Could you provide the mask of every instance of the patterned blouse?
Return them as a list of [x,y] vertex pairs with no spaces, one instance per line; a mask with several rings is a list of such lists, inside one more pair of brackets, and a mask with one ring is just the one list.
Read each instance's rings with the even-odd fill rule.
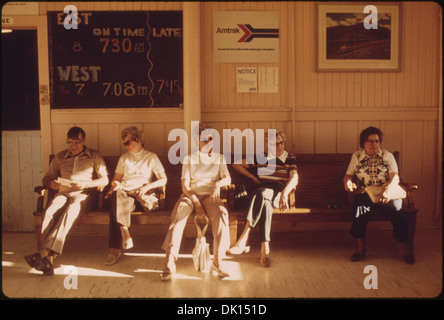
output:
[[346,173],[348,175],[357,177],[357,181],[358,187],[365,187],[373,185],[378,186],[382,185],[390,180],[390,173],[394,172],[398,173],[398,167],[393,154],[382,148],[379,153],[372,158],[367,155],[364,150],[358,151],[353,154]]

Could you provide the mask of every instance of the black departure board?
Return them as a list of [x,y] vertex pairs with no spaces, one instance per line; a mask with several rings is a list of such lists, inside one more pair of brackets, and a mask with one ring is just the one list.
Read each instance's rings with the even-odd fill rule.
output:
[[64,21],[68,14],[61,12],[48,12],[49,52],[51,99],[51,109],[89,108],[153,108],[180,107],[183,103],[183,68],[182,11],[98,11],[84,12],[78,11],[77,29],[65,27]]

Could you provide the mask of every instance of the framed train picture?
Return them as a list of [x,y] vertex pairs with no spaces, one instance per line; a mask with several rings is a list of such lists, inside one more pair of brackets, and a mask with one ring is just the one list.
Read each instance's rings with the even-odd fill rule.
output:
[[352,2],[344,3],[321,2],[316,4],[317,32],[317,46],[316,71],[400,71],[400,47],[401,3],[380,3],[376,2],[371,5]]

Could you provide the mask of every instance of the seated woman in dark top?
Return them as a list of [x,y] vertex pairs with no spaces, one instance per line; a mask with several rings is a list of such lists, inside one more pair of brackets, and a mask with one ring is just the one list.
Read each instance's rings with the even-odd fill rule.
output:
[[[288,195],[296,186],[298,182],[297,166],[294,155],[290,155],[285,149],[285,134],[276,129],[276,135],[270,138],[270,150],[268,150],[267,161],[265,164],[247,164],[245,159],[242,164],[233,164],[234,169],[252,180],[256,186],[250,197],[250,200],[246,214],[246,223],[242,234],[234,246],[226,252],[235,255],[249,252],[250,248],[247,244],[250,231],[259,225],[261,236],[261,251],[260,264],[265,267],[270,266],[270,257],[269,259],[270,248],[269,244],[270,240],[272,216],[274,208],[284,209],[288,208]],[[268,132],[265,135],[265,146],[268,146]]]

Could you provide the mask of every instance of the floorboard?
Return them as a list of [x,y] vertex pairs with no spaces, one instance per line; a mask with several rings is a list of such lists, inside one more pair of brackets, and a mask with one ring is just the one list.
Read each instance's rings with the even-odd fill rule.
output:
[[[164,254],[160,248],[163,239],[163,235],[134,235],[134,249],[127,251],[117,264],[108,267],[103,264],[107,250],[107,235],[74,235],[68,239],[63,254],[56,261],[55,276],[46,277],[28,266],[22,256],[35,252],[35,239],[33,233],[15,233],[3,232],[2,237],[2,293],[8,298],[224,298],[433,298],[442,293],[442,229],[417,229],[415,248],[416,263],[410,266],[403,261],[402,249],[392,237],[391,230],[368,230],[368,248],[365,260],[353,263],[349,259],[355,248],[355,242],[346,231],[313,231],[286,233],[273,233],[271,245],[271,268],[262,268],[259,263],[259,238],[257,232],[251,235],[252,252],[239,256],[226,258],[226,264],[231,274],[229,278],[222,279],[194,270],[191,255],[194,242],[193,238],[185,238],[182,243],[181,254],[177,263],[177,273],[171,282],[160,282],[160,275],[164,261]],[[377,289],[366,289],[364,284],[369,275]],[[367,264],[376,267],[376,272],[363,272]]]

